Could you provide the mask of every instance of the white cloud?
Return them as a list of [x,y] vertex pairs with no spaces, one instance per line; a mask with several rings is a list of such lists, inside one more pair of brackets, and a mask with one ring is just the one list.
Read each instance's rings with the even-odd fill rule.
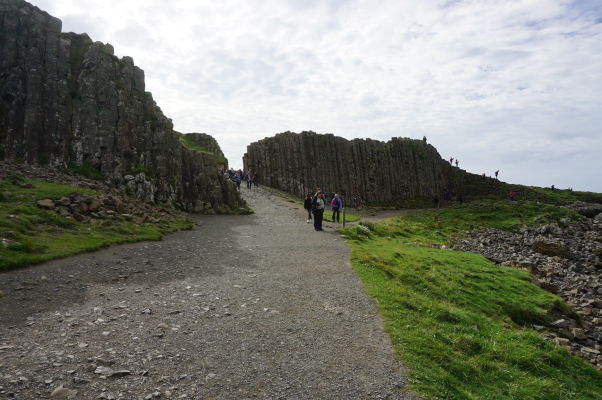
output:
[[118,56],[130,55],[146,73],[147,87],[178,130],[207,132],[217,138],[233,166],[241,166],[240,159],[248,143],[285,130],[331,132],[348,138],[365,137],[387,140],[392,136],[427,137],[445,158],[456,156],[464,167],[476,173],[499,171],[506,181],[602,191],[600,150],[602,146],[602,6],[601,0],[420,1],[414,2],[356,0],[352,1],[258,0],[251,2],[233,1],[145,1],[37,0],[32,3],[64,20],[63,29],[90,33],[92,39],[112,43]]

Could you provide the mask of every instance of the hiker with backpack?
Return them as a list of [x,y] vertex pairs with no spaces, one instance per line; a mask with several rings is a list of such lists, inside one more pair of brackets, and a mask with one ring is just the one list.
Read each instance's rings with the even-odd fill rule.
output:
[[342,200],[339,196],[339,195],[335,193],[333,197],[331,202],[332,216],[332,222],[335,222],[335,215],[336,217],[336,222],[340,224],[340,211],[343,207],[343,203]]

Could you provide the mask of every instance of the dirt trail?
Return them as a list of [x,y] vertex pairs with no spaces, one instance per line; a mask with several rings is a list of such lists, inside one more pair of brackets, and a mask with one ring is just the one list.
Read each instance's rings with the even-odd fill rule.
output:
[[362,292],[361,284],[351,271],[348,249],[331,227],[317,233],[304,219],[304,212],[299,207],[261,190],[244,190],[244,195],[256,214],[251,216],[197,216],[195,229],[170,235],[162,241],[124,245],[24,269],[0,274],[0,376],[0,398],[45,399],[61,384],[66,388],[63,395],[78,399],[145,399],[160,398],[199,399],[409,399],[404,372],[396,359],[372,300]]

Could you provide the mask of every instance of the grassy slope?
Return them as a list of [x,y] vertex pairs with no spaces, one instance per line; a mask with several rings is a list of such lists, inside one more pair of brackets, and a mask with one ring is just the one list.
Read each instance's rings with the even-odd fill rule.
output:
[[367,292],[376,299],[397,353],[410,369],[413,388],[429,399],[602,399],[602,375],[585,362],[542,338],[530,328],[531,324],[547,324],[559,310],[569,311],[566,305],[557,297],[533,285],[527,272],[497,266],[475,254],[432,248],[431,243],[446,244],[452,236],[464,230],[479,226],[490,226],[511,230],[524,223],[532,223],[536,217],[551,220],[579,218],[570,211],[552,206],[532,203],[490,203],[482,202],[447,209],[417,213],[372,224],[347,228],[343,231],[352,249],[352,261],[354,269],[364,282]]
[[178,220],[168,220],[155,224],[140,224],[124,221],[114,221],[109,227],[91,223],[85,224],[60,216],[54,212],[41,209],[36,206],[36,201],[45,198],[57,199],[73,192],[92,195],[96,193],[85,189],[31,180],[21,180],[21,182],[32,183],[35,188],[22,188],[6,181],[0,181],[0,237],[14,241],[8,246],[0,246],[0,270],[37,263],[100,248],[115,243],[130,242],[161,239],[164,233],[180,229],[191,229],[190,221]]

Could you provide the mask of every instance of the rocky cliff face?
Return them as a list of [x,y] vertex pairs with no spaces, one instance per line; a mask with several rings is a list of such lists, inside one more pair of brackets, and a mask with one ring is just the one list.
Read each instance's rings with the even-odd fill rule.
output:
[[108,180],[126,185],[131,193],[147,201],[172,203],[188,211],[209,211],[216,208],[243,206],[243,202],[232,186],[216,173],[218,168],[212,155],[186,149],[180,143],[178,134],[174,133],[171,120],[165,117],[149,92],[145,91],[144,72],[134,64],[130,57],[116,58],[111,45],[92,41],[86,34],[61,33],[61,21],[21,0],[0,0],[0,159],[15,162],[36,163],[63,168],[67,166],[86,166],[98,171]]
[[189,133],[180,135],[180,142],[184,147],[206,154],[212,154],[214,157],[219,168],[228,169],[228,162],[217,141],[211,136],[205,133]]
[[349,202],[355,200],[356,204],[379,205],[394,205],[417,199],[429,201],[434,194],[441,196],[444,189],[458,193],[471,186],[488,186],[487,192],[497,190],[493,180],[467,173],[443,160],[435,148],[424,141],[404,138],[394,138],[387,142],[368,139],[349,140],[329,134],[322,135],[311,132],[294,133],[286,132],[248,145],[244,160],[245,170],[257,173],[257,182],[302,196],[318,187],[324,190],[341,193]]

